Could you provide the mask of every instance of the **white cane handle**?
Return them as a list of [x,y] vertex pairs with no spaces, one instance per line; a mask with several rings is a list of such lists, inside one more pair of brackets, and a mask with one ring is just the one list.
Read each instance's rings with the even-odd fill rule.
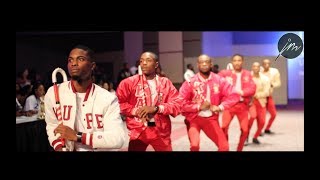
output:
[[57,82],[57,76],[56,78],[57,73],[60,73],[63,77],[63,82],[67,81],[67,76],[64,70],[58,67],[58,68],[55,69],[52,74],[52,82],[55,83]]
[[143,75],[142,70],[140,64],[138,67],[138,73],[141,77]]

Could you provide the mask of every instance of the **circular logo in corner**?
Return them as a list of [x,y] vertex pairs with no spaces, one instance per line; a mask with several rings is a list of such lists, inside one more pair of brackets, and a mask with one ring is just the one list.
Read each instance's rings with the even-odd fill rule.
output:
[[302,53],[303,47],[303,42],[301,38],[297,35],[293,33],[288,33],[286,34],[285,34],[279,39],[278,44],[278,48],[279,54],[277,58],[276,59],[281,55],[286,58],[291,59],[293,59],[297,57]]

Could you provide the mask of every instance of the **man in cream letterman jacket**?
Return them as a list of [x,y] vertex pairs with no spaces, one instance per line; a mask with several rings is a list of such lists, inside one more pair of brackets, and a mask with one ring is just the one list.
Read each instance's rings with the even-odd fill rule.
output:
[[79,45],[72,49],[68,58],[68,70],[72,80],[61,83],[58,88],[60,99],[60,106],[57,106],[53,87],[49,88],[45,96],[45,119],[48,127],[46,127],[49,141],[55,151],[62,151],[65,144],[67,151],[104,151],[121,148],[125,140],[125,127],[120,116],[120,109],[117,97],[92,82],[92,71],[96,65],[93,61],[93,51],[87,47]]
[[263,128],[265,124],[266,114],[266,110],[267,98],[269,95],[270,89],[270,85],[269,78],[264,75],[260,72],[260,65],[258,62],[254,62],[252,66],[252,71],[253,79],[256,85],[256,90],[255,94],[253,98],[253,101],[249,109],[250,115],[249,124],[248,128],[250,133],[250,130],[255,119],[257,119],[257,130],[255,134],[253,139],[253,143],[258,144],[260,144],[258,138],[261,133]]
[[269,111],[270,115],[270,117],[267,125],[265,129],[265,133],[267,134],[271,134],[273,133],[270,129],[276,117],[276,108],[275,103],[272,96],[274,89],[275,88],[279,88],[281,85],[280,74],[278,69],[270,67],[271,65],[271,63],[269,59],[264,59],[262,64],[263,68],[264,69],[261,69],[262,74],[266,75],[269,79],[270,83],[270,92],[268,97],[267,98],[267,111]]

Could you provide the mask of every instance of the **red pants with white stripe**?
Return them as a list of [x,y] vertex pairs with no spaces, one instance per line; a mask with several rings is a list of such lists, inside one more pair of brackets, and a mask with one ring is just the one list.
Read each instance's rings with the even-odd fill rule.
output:
[[154,149],[156,151],[172,151],[172,146],[170,137],[168,137],[164,138],[160,136],[158,130],[157,131],[156,127],[147,127],[140,135],[138,138],[139,139],[131,140],[130,139],[129,143],[128,151],[146,151],[147,148],[150,144]]
[[248,118],[249,108],[247,104],[240,102],[239,102],[228,110],[223,111],[222,120],[222,129],[224,132],[227,139],[228,139],[228,131],[230,123],[234,116],[235,115],[236,115],[239,121],[240,126],[241,130],[241,134],[237,149],[237,151],[242,151],[245,141],[248,135]]
[[203,131],[215,144],[218,148],[218,151],[229,151],[229,145],[227,140],[222,130],[219,125],[218,118],[216,117],[207,117],[209,118],[197,116],[197,118],[191,121],[185,120],[185,123],[187,127],[188,136],[190,143],[190,151],[199,151],[200,147],[200,130],[204,130]]
[[266,127],[265,130],[270,130],[271,126],[275,119],[277,111],[276,113],[276,107],[273,99],[272,96],[268,96],[270,97],[267,97],[267,112],[268,110],[270,114],[270,118]]
[[[250,108],[249,110],[250,114],[249,127],[248,125],[249,133],[255,119],[257,119],[257,130],[254,136],[254,138],[258,138],[259,134],[260,135],[265,124],[266,114],[266,107],[262,107],[260,103],[257,99],[254,99],[253,104]],[[256,116],[253,115],[256,114]],[[257,112],[252,112],[255,111]]]

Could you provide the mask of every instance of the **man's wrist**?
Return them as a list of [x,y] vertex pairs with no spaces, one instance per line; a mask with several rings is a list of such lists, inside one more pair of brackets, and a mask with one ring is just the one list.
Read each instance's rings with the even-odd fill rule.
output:
[[77,136],[77,140],[76,141],[80,143],[82,142],[82,132],[79,132],[75,135]]
[[155,114],[159,111],[159,107],[157,106],[155,106],[155,109],[154,114]]

